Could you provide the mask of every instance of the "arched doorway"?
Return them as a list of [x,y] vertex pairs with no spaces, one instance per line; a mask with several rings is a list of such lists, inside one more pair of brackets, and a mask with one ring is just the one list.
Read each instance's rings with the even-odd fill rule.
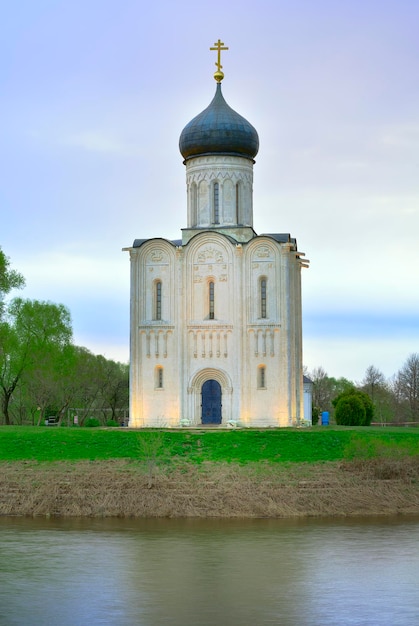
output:
[[222,413],[221,409],[222,405],[221,401],[222,397],[221,385],[218,381],[211,379],[204,382],[201,389],[201,418],[202,424],[221,424],[222,418]]

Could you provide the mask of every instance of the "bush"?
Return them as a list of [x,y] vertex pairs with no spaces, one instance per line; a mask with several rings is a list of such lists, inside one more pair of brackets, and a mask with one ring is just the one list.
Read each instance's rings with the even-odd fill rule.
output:
[[366,415],[365,407],[361,399],[354,395],[351,396],[343,397],[337,402],[335,409],[335,420],[338,425],[354,426],[355,425],[363,425],[365,421],[365,413]]
[[118,422],[112,419],[108,419],[110,420],[107,420],[106,425],[108,427],[119,427],[119,426]]
[[101,425],[99,420],[97,418],[93,418],[91,417],[87,419],[84,424],[85,427],[90,427],[90,428],[94,427],[98,427]]
[[353,388],[345,391],[340,394],[334,399],[332,403],[335,408],[335,418],[337,425],[358,426],[370,425],[373,416],[374,408],[371,400],[367,394]]

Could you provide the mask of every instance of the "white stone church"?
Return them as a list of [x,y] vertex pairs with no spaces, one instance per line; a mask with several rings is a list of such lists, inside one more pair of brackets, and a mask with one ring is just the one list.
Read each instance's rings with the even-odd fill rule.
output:
[[254,127],[226,103],[221,90],[220,50],[224,44],[218,41],[218,70],[214,76],[217,82],[215,95],[209,106],[186,125],[181,134],[179,145],[186,169],[187,207],[187,225],[178,241],[163,238],[137,239],[129,249],[131,263],[130,358],[130,427],[172,427],[202,425],[240,425],[250,427],[282,427],[299,425],[304,418],[302,354],[301,269],[309,264],[298,250],[296,240],[288,234],[256,234],[253,228],[253,168],[259,145],[258,135]]

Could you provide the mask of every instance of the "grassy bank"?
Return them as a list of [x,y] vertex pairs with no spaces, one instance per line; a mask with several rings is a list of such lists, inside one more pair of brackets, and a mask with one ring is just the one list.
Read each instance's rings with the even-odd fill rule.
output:
[[419,432],[412,429],[333,429],[245,431],[134,431],[128,430],[0,427],[0,515],[132,516],[141,517],[165,516],[230,517],[286,517],[293,516],[419,513]]
[[360,457],[364,458],[387,455],[408,456],[419,454],[419,433],[418,429],[398,428],[333,428],[258,430],[233,430],[229,431],[209,430],[186,431],[182,430],[162,431],[119,429],[60,428],[51,427],[2,427],[0,431],[0,461],[33,460],[41,462],[87,460],[129,459],[146,460],[152,457],[167,463],[180,461],[197,464],[207,461],[220,462],[232,462],[244,464],[252,462],[287,463],[334,461]]

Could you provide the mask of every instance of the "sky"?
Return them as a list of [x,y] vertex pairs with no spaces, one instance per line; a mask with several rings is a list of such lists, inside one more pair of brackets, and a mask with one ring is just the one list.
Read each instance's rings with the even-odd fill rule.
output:
[[260,147],[254,168],[254,231],[291,233],[311,264],[302,272],[304,363],[310,371],[321,365],[329,375],[360,382],[371,364],[388,378],[396,374],[411,353],[419,352],[419,54],[419,3],[415,0],[199,0],[161,0],[22,0],[3,3],[0,31],[0,247],[26,279],[26,289],[14,295],[66,304],[71,312],[75,343],[113,360],[129,361],[129,255],[121,249],[131,246],[135,238],[163,237],[178,240],[187,221],[185,172],[177,142],[184,126],[208,105],[215,93],[215,53],[208,50],[220,38],[230,49],[223,53],[223,94],[229,105],[252,123],[259,133]]

